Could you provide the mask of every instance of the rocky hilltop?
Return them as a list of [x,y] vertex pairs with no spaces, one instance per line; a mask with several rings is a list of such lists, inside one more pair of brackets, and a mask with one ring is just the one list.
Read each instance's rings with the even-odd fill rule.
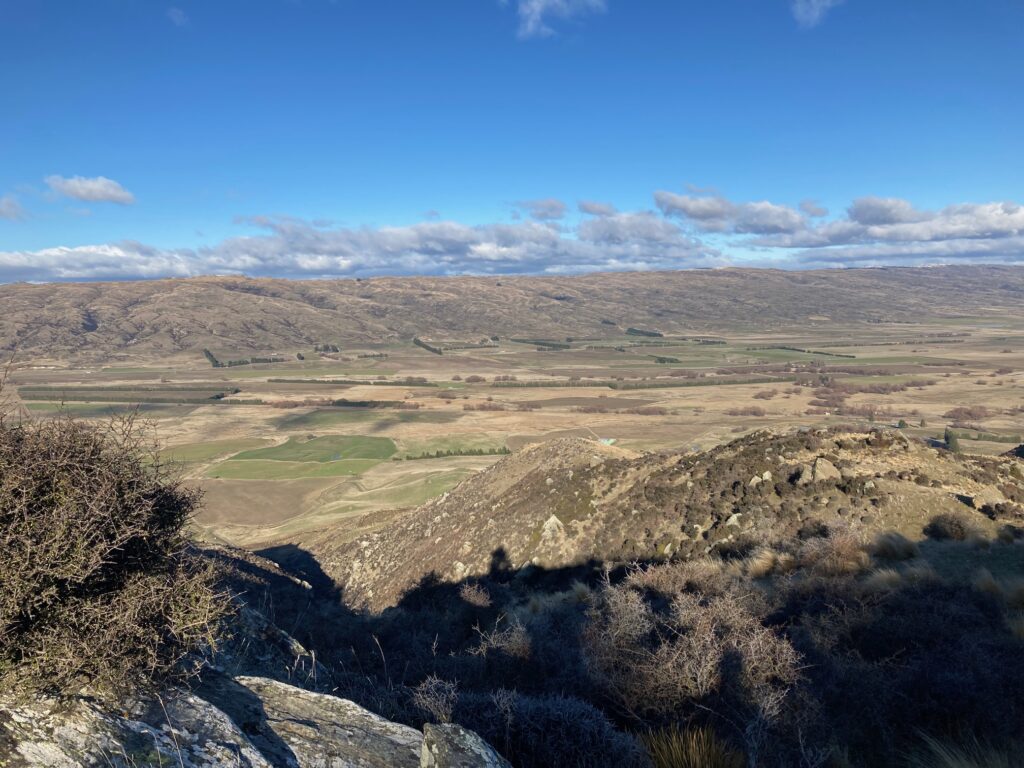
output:
[[326,571],[342,585],[347,602],[377,609],[395,604],[402,594],[426,578],[455,582],[496,569],[557,569],[597,560],[606,563],[687,558],[813,535],[818,528],[847,526],[863,532],[896,531],[918,540],[930,519],[943,513],[968,515],[981,532],[992,534],[1002,525],[1024,523],[1024,475],[1018,459],[959,455],[909,439],[896,430],[849,431],[840,429],[775,434],[761,431],[705,453],[638,455],[583,439],[556,440],[520,451],[379,531],[340,547],[332,546],[329,532],[304,541]]

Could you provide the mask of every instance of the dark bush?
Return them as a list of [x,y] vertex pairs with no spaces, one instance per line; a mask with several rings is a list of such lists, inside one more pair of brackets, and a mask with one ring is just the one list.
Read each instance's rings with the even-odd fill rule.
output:
[[929,523],[923,528],[923,533],[930,538],[937,540],[963,541],[975,534],[977,530],[964,515],[944,513],[934,516]]
[[182,530],[199,502],[199,493],[183,488],[154,453],[147,451],[145,439],[131,420],[96,427],[62,417],[38,423],[14,424],[0,419],[0,549],[4,564],[3,588],[0,592],[0,689],[60,691],[87,683],[99,693],[117,693],[154,684],[189,671],[195,653],[213,646],[226,602],[213,585],[212,567],[191,553]]
[[637,739],[616,729],[605,714],[592,705],[571,696],[526,696],[513,691],[500,689],[490,694],[469,694],[460,696],[455,709],[454,720],[477,732],[493,745],[518,768],[604,768],[608,766],[619,768],[645,768],[650,764],[646,752]]

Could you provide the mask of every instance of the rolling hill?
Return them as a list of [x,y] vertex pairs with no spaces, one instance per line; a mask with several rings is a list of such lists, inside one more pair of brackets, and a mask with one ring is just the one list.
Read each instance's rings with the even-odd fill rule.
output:
[[961,317],[984,317],[1017,311],[1024,300],[1024,267],[960,266],[955,267],[804,271],[736,269],[602,274],[568,277],[457,277],[303,281],[225,277],[106,283],[10,284],[0,286],[0,349],[30,359],[101,361],[144,360],[183,353],[199,354],[206,347],[244,351],[285,351],[325,342],[346,344],[408,340],[416,336],[452,338],[519,334],[550,338],[621,335],[629,326],[669,333],[704,332],[733,328],[795,328],[820,325],[920,322]]

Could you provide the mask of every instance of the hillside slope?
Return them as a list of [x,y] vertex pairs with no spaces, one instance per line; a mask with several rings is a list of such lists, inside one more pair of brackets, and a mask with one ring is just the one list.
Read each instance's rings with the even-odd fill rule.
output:
[[794,271],[736,269],[643,273],[596,274],[574,277],[522,277],[380,278],[365,280],[298,281],[225,277],[109,283],[23,284],[0,285],[0,351],[18,350],[23,358],[102,360],[151,357],[212,348],[255,351],[285,350],[320,343],[382,342],[420,335],[442,337],[525,334],[553,337],[615,335],[632,325],[669,332],[702,332],[736,327],[765,328],[837,323],[919,322],[942,317],[1003,315],[1018,309],[1024,297],[1024,267],[962,266],[937,268]]
[[690,556],[813,535],[821,525],[850,527],[864,533],[894,529],[918,540],[930,519],[939,513],[965,514],[980,531],[991,533],[1006,523],[1024,525],[1024,465],[1019,459],[960,456],[907,439],[896,431],[853,432],[822,430],[784,434],[758,433],[705,453],[637,456],[582,439],[554,441],[513,455],[374,534],[338,547],[327,531],[303,541],[327,573],[342,585],[347,603],[378,609],[392,605],[427,575],[454,582],[498,568],[559,568],[596,560],[608,563]]

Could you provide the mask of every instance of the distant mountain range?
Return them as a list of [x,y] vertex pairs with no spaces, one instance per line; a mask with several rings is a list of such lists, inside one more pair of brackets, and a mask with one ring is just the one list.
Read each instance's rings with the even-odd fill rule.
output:
[[210,349],[245,352],[283,352],[320,343],[345,344],[410,340],[414,337],[455,338],[520,334],[546,338],[617,336],[629,328],[677,333],[766,328],[803,328],[813,325],[919,322],[937,319],[1019,312],[1024,303],[1024,268],[1004,266],[957,266],[953,267],[801,271],[738,269],[618,273],[563,277],[456,277],[305,281],[227,277],[100,283],[9,284],[0,286],[0,351],[17,350],[22,358],[78,359],[91,361],[144,359]]

